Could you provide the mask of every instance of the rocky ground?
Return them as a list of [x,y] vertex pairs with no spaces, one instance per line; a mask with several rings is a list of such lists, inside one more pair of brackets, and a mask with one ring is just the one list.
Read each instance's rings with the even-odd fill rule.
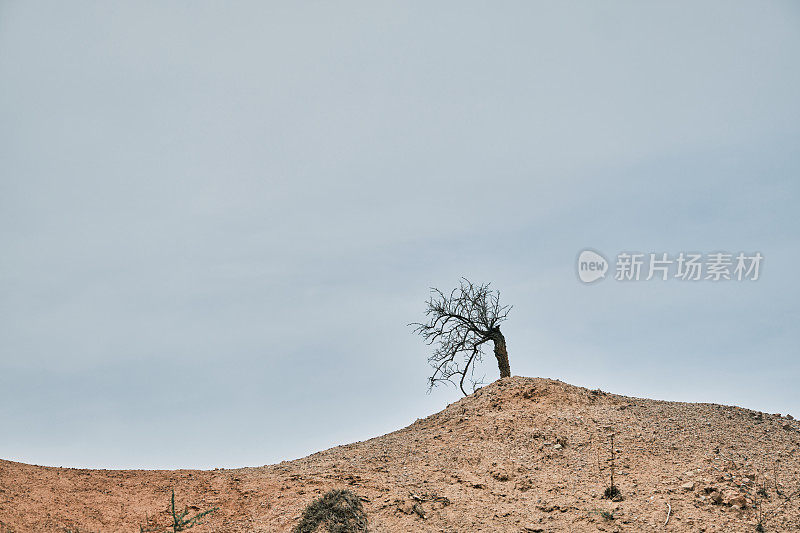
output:
[[[690,404],[631,398],[575,387],[553,380],[515,377],[503,379],[402,430],[366,441],[330,449],[299,460],[264,467],[207,471],[119,471],[52,468],[0,461],[0,532],[139,531],[140,524],[167,526],[169,497],[173,488],[179,504],[190,504],[190,513],[218,507],[195,531],[242,532],[290,532],[308,503],[331,488],[348,488],[362,497],[372,532],[425,532],[714,531],[738,532],[759,531],[800,532],[800,424],[790,417],[713,404]],[[622,494],[616,499],[603,498],[611,476],[611,434],[614,440],[614,481]]]

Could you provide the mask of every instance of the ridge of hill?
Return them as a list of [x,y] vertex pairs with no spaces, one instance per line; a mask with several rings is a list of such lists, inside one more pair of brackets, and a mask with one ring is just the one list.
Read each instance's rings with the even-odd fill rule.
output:
[[[0,460],[0,533],[36,531],[138,531],[146,517],[166,525],[170,491],[193,512],[218,507],[195,531],[244,532],[291,531],[308,503],[332,488],[348,488],[363,498],[371,532],[450,532],[673,531],[736,532],[757,531],[759,521],[765,531],[800,531],[800,424],[791,418],[729,406],[673,402],[626,397],[541,378],[510,377],[499,380],[405,428],[369,440],[332,448],[300,459],[261,467],[199,471],[92,470],[44,467]],[[614,480],[622,498],[604,499],[604,490],[610,485],[612,433],[614,446]]]

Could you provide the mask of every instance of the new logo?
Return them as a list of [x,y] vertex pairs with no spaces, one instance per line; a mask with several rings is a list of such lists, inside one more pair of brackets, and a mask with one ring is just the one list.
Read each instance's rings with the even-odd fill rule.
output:
[[609,266],[608,261],[600,254],[592,250],[584,250],[579,254],[577,267],[578,269],[578,276],[581,281],[585,283],[591,283],[604,278]]

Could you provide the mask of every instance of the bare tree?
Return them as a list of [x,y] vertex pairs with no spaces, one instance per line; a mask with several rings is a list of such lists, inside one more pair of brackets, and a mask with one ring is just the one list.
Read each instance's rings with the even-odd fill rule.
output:
[[494,346],[494,354],[497,360],[501,378],[511,376],[509,360],[505,338],[500,330],[500,324],[507,319],[511,306],[500,306],[500,292],[490,289],[490,284],[474,284],[465,278],[461,278],[460,286],[447,295],[438,289],[432,287],[426,310],[427,322],[409,324],[415,327],[414,332],[423,337],[428,345],[438,344],[435,350],[428,360],[435,371],[429,379],[431,388],[440,382],[457,383],[464,395],[468,394],[464,387],[465,380],[469,379],[474,390],[481,381],[474,378],[475,363],[481,361],[484,347],[491,341]]

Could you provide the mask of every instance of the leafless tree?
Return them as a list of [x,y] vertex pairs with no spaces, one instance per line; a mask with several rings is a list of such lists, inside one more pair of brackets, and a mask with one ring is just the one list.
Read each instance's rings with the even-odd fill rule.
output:
[[427,322],[410,324],[428,345],[438,345],[428,360],[435,371],[429,379],[431,388],[441,382],[456,383],[464,394],[468,394],[464,387],[465,380],[469,380],[474,390],[481,381],[474,378],[475,363],[481,361],[486,344],[492,341],[501,377],[509,377],[511,373],[505,338],[500,330],[500,324],[507,319],[511,306],[500,306],[500,291],[490,290],[490,284],[475,284],[462,277],[459,286],[447,295],[438,289],[432,288],[426,311]]

